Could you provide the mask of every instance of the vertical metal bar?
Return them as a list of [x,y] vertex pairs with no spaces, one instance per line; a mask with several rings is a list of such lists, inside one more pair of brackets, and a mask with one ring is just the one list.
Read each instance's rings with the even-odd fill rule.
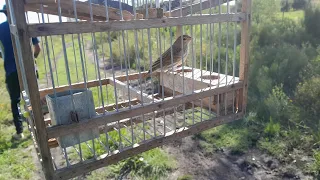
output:
[[[106,70],[105,57],[104,44],[103,46],[104,42],[101,40],[103,39],[102,34],[102,32],[100,32],[100,41],[102,52],[102,59],[104,67],[103,69],[104,73],[104,77],[105,79],[107,78],[106,74]],[[106,104],[109,104],[108,93],[108,85],[105,85],[106,91]],[[106,111],[104,107],[103,109],[103,113],[105,116]]]
[[[128,95],[129,109],[131,109],[131,101],[130,90],[129,86],[130,82],[128,76],[129,76],[128,73],[128,68],[127,57],[126,59],[127,55],[126,46],[124,34],[126,32],[122,31],[122,40],[123,44],[124,58],[125,65],[126,71],[126,78],[128,90]],[[131,117],[130,120],[131,130],[132,144],[134,144],[134,139],[133,122]]]
[[[82,71],[82,73],[85,89],[89,88],[87,86],[87,82],[88,76],[87,78],[87,73],[85,73],[85,64],[84,62],[85,58],[85,53],[83,48],[82,50],[82,42],[80,38],[80,34],[77,34],[78,43],[80,56]],[[78,22],[77,11],[75,0],[73,0],[73,8],[75,17],[75,21]],[[80,136],[78,135],[79,149],[80,153],[80,157],[81,163],[83,159],[82,156],[82,149],[80,141]],[[88,114],[90,114],[90,110],[88,105]],[[82,39],[83,41],[83,38],[81,34]],[[88,101],[88,96],[87,99]]]
[[[67,49],[65,41],[65,36],[63,35],[61,35],[62,39],[62,43],[64,55],[65,64],[67,76],[67,79],[69,87],[71,99],[71,103],[73,110],[74,112],[75,110],[75,104],[73,95],[73,91],[71,83],[71,79],[68,60],[66,49]],[[58,0],[58,8],[59,22],[62,23],[61,8],[60,0]],[[67,166],[70,165],[68,158],[67,152],[65,148],[64,148],[66,160],[67,162]]]
[[[139,77],[139,82],[142,82],[142,79],[140,67],[140,59],[139,55],[138,42],[138,35],[136,30],[134,30],[135,41],[134,48],[135,46],[136,56],[138,69]],[[143,136],[144,138],[142,139],[146,140],[145,123],[145,119],[144,114],[142,114],[143,122]],[[142,90],[142,85],[140,85],[141,99],[142,99],[141,103],[143,107],[144,104]]]
[[[234,25],[234,50],[233,55],[234,53],[233,60],[233,85],[235,82],[235,76],[236,60],[236,55],[237,51],[236,53],[237,39],[237,22],[235,22]],[[233,91],[233,113],[235,113],[235,91]],[[238,6],[237,7],[238,3],[237,0],[235,0],[235,14],[237,14],[237,10]]]
[[[157,44],[159,53],[160,65],[161,72],[160,75],[163,81],[163,62],[161,49],[162,45],[161,41],[160,28],[157,28]],[[164,125],[164,135],[166,134],[166,130],[165,128],[166,122],[165,115],[165,111],[163,111]],[[161,92],[162,96],[162,100],[164,101],[164,87],[162,84],[161,88],[162,88]],[[151,69],[152,71],[152,68]]]
[[[101,102],[103,110],[104,112],[105,110],[103,94],[101,79],[101,75],[99,66],[98,51],[97,53],[96,40],[95,33],[91,33],[91,35],[93,46],[94,47],[93,50],[94,59],[96,62],[96,64],[95,64],[97,67],[97,71],[99,82],[99,89],[98,89],[100,93]],[[91,0],[89,0],[90,6],[90,10],[91,22],[93,22],[93,20],[92,5]]]
[[[67,54],[66,50],[67,48],[65,42],[65,36],[63,35],[61,35],[62,39],[62,43],[64,55],[64,58],[66,67],[67,79],[69,87],[71,99],[72,99],[71,102],[72,100],[71,104],[73,108],[74,111],[75,109],[75,105],[74,101],[73,92],[71,84],[71,80],[69,67]],[[61,10],[60,0],[58,0],[58,10],[59,18],[59,22],[62,23]]]
[[76,70],[77,82],[79,82],[79,77],[78,73],[77,60],[75,51],[74,40],[74,34],[72,34],[72,45],[74,54],[74,58],[75,66]]
[[[199,70],[200,68],[201,83],[203,83],[203,66],[202,51],[203,46],[202,41],[203,37],[202,32],[203,34],[203,28],[201,23],[200,26],[200,66]],[[202,115],[203,111],[203,97],[200,101],[201,106],[200,104],[201,111],[200,114],[201,118],[200,116],[200,122],[202,122],[203,116],[202,117],[203,113]],[[200,0],[200,16],[202,16],[202,0]],[[211,87],[211,84],[210,85]]]
[[[209,24],[210,37],[209,42],[210,40],[210,58],[209,67],[210,65],[209,70],[209,78],[210,76],[209,84],[211,85],[210,88],[211,90],[212,86],[212,77],[211,79],[212,73],[214,68],[212,67],[214,66],[213,55],[214,52],[213,51],[214,41],[213,43],[214,35],[214,24]],[[210,96],[209,99],[209,112],[211,113],[212,108],[211,105],[212,100],[212,96]]]
[[[151,42],[150,29],[147,29],[147,31],[148,37],[147,35],[148,40],[148,44],[149,60],[149,64],[150,74],[152,74],[152,51]],[[154,130],[154,135],[156,138],[156,124],[155,117],[155,113],[153,110],[152,114],[153,112],[153,116]],[[154,84],[152,80],[152,75],[151,77],[151,83],[152,89],[152,93],[154,93]],[[154,96],[152,96],[152,101],[154,104]]]
[[[229,85],[228,84],[228,70],[229,56],[228,52],[229,46],[229,22],[227,22],[227,29],[226,34],[227,32],[226,41],[226,56],[225,71],[225,79],[226,77],[225,86]],[[224,100],[225,116],[227,113],[227,93],[224,93]],[[231,13],[229,11],[229,0],[227,0],[227,14]]]
[[[115,81],[115,79],[114,64],[113,60],[112,45],[111,39],[110,36],[110,31],[108,31],[108,39],[110,51],[110,56],[112,67],[112,76]],[[113,82],[114,90],[116,105],[116,112],[120,111],[119,110],[117,95],[117,91],[115,82],[114,80]],[[121,138],[121,132],[120,130],[118,131],[119,137],[119,149],[120,151],[122,147]],[[119,121],[118,122],[119,124]]]
[[[42,49],[44,64],[45,71],[46,81],[47,87],[49,87],[49,82],[47,74],[47,67],[46,63],[45,52],[43,48]],[[38,12],[37,14],[38,18],[38,22],[41,23],[40,18],[40,16]],[[41,46],[44,47],[44,44],[42,40],[42,36],[41,38]],[[43,21],[44,23],[44,18]],[[37,68],[37,65],[36,66]]]
[[[173,46],[172,39],[172,27],[170,27],[170,50],[171,56],[172,74],[174,73],[174,69],[173,64],[174,66],[173,55],[173,51],[172,44]],[[173,79],[172,83],[173,81],[173,88],[172,90],[173,94],[173,98],[175,98],[175,81],[173,77],[172,81]],[[174,129],[176,132],[176,111],[174,107]],[[167,61],[169,60],[167,59],[166,59]],[[169,73],[169,68],[168,71]],[[162,70],[162,67],[161,68]]]
[[[59,80],[57,70],[58,69],[57,66],[56,62],[57,60],[55,56],[54,48],[53,43],[52,36],[50,36],[51,46],[53,56],[54,64],[55,71],[57,83],[57,86],[59,86]],[[47,13],[47,19],[48,23],[50,23],[49,16]],[[52,78],[54,78],[53,75]]]
[[[218,76],[219,78],[217,87],[221,86],[220,85],[220,76],[221,70],[220,72],[221,60],[221,24],[219,21],[219,31],[218,36],[219,34],[218,39]],[[220,94],[218,94],[217,97],[217,104],[218,102],[217,109],[217,113],[219,117],[220,113]],[[221,14],[221,0],[219,0],[219,14]]]
[[71,165],[69,160],[66,148],[62,148],[62,151],[67,164],[67,167]]

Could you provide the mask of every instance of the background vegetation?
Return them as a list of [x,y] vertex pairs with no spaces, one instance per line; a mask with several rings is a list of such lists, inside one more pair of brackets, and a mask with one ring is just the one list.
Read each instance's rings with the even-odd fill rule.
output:
[[268,1],[258,0],[253,0],[252,31],[250,49],[251,47],[249,86],[249,100],[247,117],[241,121],[226,125],[201,133],[198,137],[203,140],[203,148],[209,151],[214,151],[208,144],[214,144],[220,147],[227,147],[232,149],[236,153],[244,153],[251,148],[258,148],[269,153],[285,163],[292,161],[290,155],[294,150],[298,150],[302,152],[306,155],[313,154],[314,160],[314,164],[304,163],[300,164],[304,172],[317,176],[319,175],[319,127],[319,103],[320,97],[319,82],[320,68],[319,70],[320,48],[319,34],[320,30],[318,21],[320,17],[319,8],[316,4],[309,4],[309,1],[281,1],[272,0]]

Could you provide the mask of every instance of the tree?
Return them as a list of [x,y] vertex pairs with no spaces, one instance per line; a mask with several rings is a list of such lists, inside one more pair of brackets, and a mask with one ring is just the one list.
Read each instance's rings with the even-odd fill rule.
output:
[[253,11],[252,12],[252,20],[256,23],[258,24],[265,20],[269,18],[273,18],[280,8],[280,2],[279,4],[277,0],[253,0],[252,7]]
[[320,17],[320,9],[318,8],[314,9],[311,7],[307,7],[304,12],[305,16],[304,20],[304,24],[307,32],[313,36],[313,37],[317,39],[317,40],[314,41],[319,43],[316,44],[320,44],[319,42],[320,38],[320,25],[319,21]]
[[295,103],[299,108],[299,119],[303,121],[307,126],[315,130],[319,130],[320,126],[320,117],[319,119],[320,113],[320,79],[319,77],[315,77],[313,78],[308,80],[298,85],[296,93],[295,96]]
[[289,3],[289,0],[281,0],[281,12],[284,12],[282,13],[287,12],[289,11],[291,7],[291,3]]
[[294,0],[292,4],[292,8],[296,9],[296,10],[300,9],[304,9],[307,3],[307,1],[305,0]]

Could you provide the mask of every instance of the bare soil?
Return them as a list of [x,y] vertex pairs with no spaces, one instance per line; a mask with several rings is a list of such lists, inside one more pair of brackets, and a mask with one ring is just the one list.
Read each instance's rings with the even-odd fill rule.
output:
[[175,180],[185,175],[189,175],[198,180],[237,180],[241,179],[250,180],[292,180],[299,179],[308,180],[314,179],[313,177],[305,175],[301,172],[295,164],[283,164],[272,157],[256,149],[252,149],[243,155],[231,155],[227,149],[221,149],[220,151],[209,154],[206,153],[200,148],[198,140],[193,140],[191,136],[183,139],[180,143],[175,143],[164,147],[165,151],[174,156],[178,163],[178,169],[170,174],[168,180]]

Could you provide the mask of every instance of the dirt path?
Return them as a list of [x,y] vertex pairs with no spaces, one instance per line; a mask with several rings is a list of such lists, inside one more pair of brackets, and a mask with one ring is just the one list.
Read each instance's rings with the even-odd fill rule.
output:
[[241,179],[246,180],[293,180],[298,179],[309,180],[314,179],[310,176],[303,175],[297,166],[293,164],[282,164],[277,160],[267,155],[256,149],[252,149],[242,156],[231,155],[228,150],[212,153],[214,154],[206,154],[199,146],[199,140],[194,140],[190,137],[188,137],[183,139],[180,143],[171,144],[164,147],[165,151],[174,156],[178,163],[178,169],[170,174],[168,180],[174,180],[184,175],[190,175],[196,180],[237,180]]

